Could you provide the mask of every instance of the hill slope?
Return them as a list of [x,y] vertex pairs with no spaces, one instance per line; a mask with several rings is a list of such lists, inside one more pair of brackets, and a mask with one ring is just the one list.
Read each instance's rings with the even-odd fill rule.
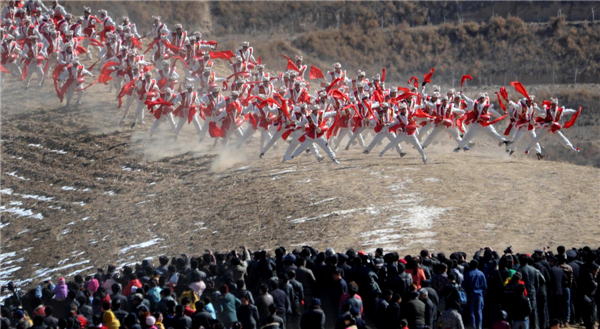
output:
[[500,248],[510,244],[519,249],[564,243],[583,245],[597,242],[600,209],[597,201],[600,194],[600,169],[550,161],[536,161],[519,157],[508,159],[503,151],[480,140],[471,153],[453,154],[449,143],[428,150],[431,165],[424,166],[414,150],[407,147],[408,156],[402,159],[391,153],[382,158],[362,155],[357,149],[338,153],[342,164],[318,163],[309,155],[285,164],[280,163],[281,149],[271,152],[262,160],[257,157],[257,137],[242,152],[220,155],[210,149],[211,140],[199,145],[191,126],[185,127],[183,137],[174,146],[166,129],[152,142],[146,135],[152,120],[133,131],[118,124],[121,114],[117,112],[113,94],[104,85],[90,90],[80,108],[63,109],[56,100],[49,85],[26,101],[17,96],[18,86],[2,90],[2,269],[0,279],[39,280],[51,275],[67,276],[109,263],[120,265],[135,261],[124,253],[145,257],[180,253],[197,254],[207,247],[224,249],[246,244],[253,249],[284,245],[292,248],[310,243],[321,248],[327,246],[371,249],[379,246],[412,254],[423,248],[448,251],[460,249],[470,251],[484,245]]

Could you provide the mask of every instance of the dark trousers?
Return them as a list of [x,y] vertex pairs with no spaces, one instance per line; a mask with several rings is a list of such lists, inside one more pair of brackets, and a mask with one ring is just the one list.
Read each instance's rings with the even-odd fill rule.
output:
[[539,328],[540,328],[544,329],[548,327],[549,320],[548,315],[548,306],[547,295],[545,294],[539,294],[536,296],[537,308],[537,316]]
[[594,329],[595,325],[596,317],[596,305],[594,299],[587,296],[583,296],[581,305],[582,315],[582,319],[584,323],[586,329]]
[[[537,302],[536,295],[531,294],[531,295],[527,296],[530,302],[532,311],[531,311],[529,319],[529,328],[532,329],[538,329],[540,328],[538,323],[537,310]],[[545,329],[545,327],[542,327],[542,329]]]

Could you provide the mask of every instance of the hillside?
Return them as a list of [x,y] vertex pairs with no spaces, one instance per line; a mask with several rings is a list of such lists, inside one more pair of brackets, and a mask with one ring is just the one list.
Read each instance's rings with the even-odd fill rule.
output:
[[[317,163],[309,155],[283,165],[280,161],[282,150],[273,151],[262,160],[257,157],[257,137],[242,151],[219,155],[210,148],[212,140],[199,145],[190,125],[185,128],[179,142],[174,145],[166,129],[152,141],[146,136],[152,120],[134,130],[118,123],[121,115],[107,87],[99,86],[85,96],[81,107],[66,109],[59,105],[49,85],[26,101],[16,96],[19,88],[11,86],[2,91],[2,262],[1,281],[13,279],[22,284],[36,282],[50,276],[70,276],[97,266],[128,264],[133,260],[121,257],[126,252],[133,252],[137,258],[186,253],[192,255],[208,247],[224,250],[246,244],[253,249],[284,245],[291,248],[309,243],[318,247],[374,249],[376,245],[410,254],[424,248],[433,250],[473,250],[485,244],[498,249],[509,245],[522,250],[549,244],[583,245],[596,241],[598,234],[600,182],[598,168],[551,161],[539,161],[519,156],[508,158],[502,150],[483,139],[470,153],[454,154],[449,140],[427,149],[430,165],[424,166],[414,150],[407,147],[408,155],[402,159],[391,153],[382,159],[373,154],[365,156],[356,149],[338,154],[342,164],[337,166],[329,162]],[[580,128],[565,131],[568,137],[579,143]],[[553,158],[575,162],[576,156],[569,154]],[[547,144],[549,148],[559,150],[557,145]]]

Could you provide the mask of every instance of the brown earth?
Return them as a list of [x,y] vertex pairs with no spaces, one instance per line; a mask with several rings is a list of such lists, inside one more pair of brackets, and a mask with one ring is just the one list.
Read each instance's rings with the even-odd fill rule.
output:
[[[254,249],[283,245],[292,248],[308,244],[318,247],[373,249],[378,246],[412,254],[423,248],[438,251],[464,250],[470,253],[485,245],[498,249],[511,245],[517,250],[528,250],[545,245],[598,245],[600,217],[600,170],[591,166],[577,166],[566,162],[538,161],[520,155],[509,159],[505,152],[484,138],[468,153],[452,154],[452,141],[446,141],[427,149],[430,162],[425,167],[414,149],[406,147],[408,155],[402,159],[391,153],[380,159],[375,153],[365,156],[357,148],[339,152],[340,166],[327,161],[318,164],[309,154],[285,164],[280,162],[285,142],[262,159],[258,159],[258,136],[242,150],[221,154],[210,148],[212,140],[199,144],[192,126],[185,127],[179,142],[173,143],[166,125],[154,141],[146,137],[153,118],[147,117],[146,124],[132,130],[118,122],[122,114],[116,108],[116,102],[106,86],[93,86],[84,97],[82,106],[66,108],[59,104],[49,83],[41,90],[30,88],[25,99],[21,85],[13,80],[2,91],[2,249],[0,279],[35,283],[48,277],[67,276],[109,264],[121,265],[162,254],[202,254],[206,248],[225,250],[245,244]],[[575,143],[589,145],[589,152],[598,152],[598,125],[591,125],[565,131]],[[578,154],[555,154],[550,160],[576,162]],[[560,148],[554,140],[545,144],[547,150]]]

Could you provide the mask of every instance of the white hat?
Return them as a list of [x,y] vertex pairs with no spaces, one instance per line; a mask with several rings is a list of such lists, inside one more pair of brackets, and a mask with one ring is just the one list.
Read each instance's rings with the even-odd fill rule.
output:
[[319,110],[320,109],[320,105],[316,104],[313,106],[314,111],[315,110]]
[[236,56],[235,59],[236,63],[239,63],[243,61],[241,56]]
[[294,83],[294,85],[300,85],[300,81],[299,80],[295,80]]
[[151,77],[152,75],[150,71],[149,71],[145,73],[144,76],[145,77]]
[[364,72],[360,70],[358,70],[357,76],[360,77],[362,76],[363,77],[365,76],[365,72]]
[[169,61],[168,60],[164,60],[160,63],[164,66],[169,66]]
[[89,7],[84,6],[83,9],[84,7],[84,13],[87,12],[87,13],[91,13],[91,8]]
[[443,101],[448,101],[449,100],[447,96],[444,96],[440,99]]
[[118,25],[116,28],[117,31],[122,31],[123,30],[123,26],[122,25]]
[[269,82],[270,81],[269,77],[266,76],[262,78],[262,82]]
[[189,83],[185,85],[185,88],[188,89],[193,89],[194,87],[194,85]]
[[342,68],[341,63],[337,62],[338,63],[334,63],[333,66],[334,69],[341,68],[341,66]]
[[400,109],[407,109],[407,104],[403,102],[401,102],[400,105]]
[[363,99],[367,98],[368,100],[369,96],[368,94],[363,94],[361,98],[362,99]]
[[159,16],[152,16],[153,20],[156,21],[160,21],[161,17]]
[[264,64],[259,64],[255,66],[258,68],[256,69],[264,69]]
[[210,91],[214,93],[215,92],[220,92],[220,88],[219,87],[215,87]]
[[289,78],[290,76],[288,72],[287,72],[283,74],[284,79],[285,78]]
[[433,89],[435,93],[435,91],[439,92],[441,89],[439,86],[435,85],[433,85]]
[[374,82],[375,81],[380,81],[380,75],[378,74],[376,75],[372,78]]
[[278,91],[281,92],[286,92],[286,88],[284,86],[280,86],[282,87],[279,87]]
[[168,87],[166,88],[165,89],[165,93],[171,93],[172,91],[172,89]]
[[431,95],[433,96],[431,97],[440,98],[440,96],[441,96],[439,92],[435,92]]
[[238,97],[239,96],[239,92],[237,91],[233,91],[231,95],[232,96]]
[[80,65],[80,61],[78,59],[74,59],[72,63],[72,64],[76,66]]
[[384,101],[381,105],[381,107],[385,107],[384,108],[386,107],[390,107],[389,103],[385,102]]
[[558,99],[556,98],[552,98],[550,99],[551,103],[552,104],[553,104],[557,105],[558,103]]
[[365,87],[365,83],[363,82],[359,82],[357,85],[358,88],[364,88]]
[[98,13],[99,13],[106,16],[107,15],[107,11],[103,9],[99,10]]
[[486,98],[486,94],[482,93],[481,92],[478,96],[478,99],[482,98]]
[[319,97],[326,97],[327,95],[328,94],[324,91],[321,91],[318,93]]
[[129,17],[127,16],[123,16],[122,19],[124,21],[128,21],[129,19]]
[[245,41],[241,43],[241,46],[244,47],[249,47],[249,42],[247,41]]
[[203,73],[211,73],[211,68],[209,67],[205,67],[203,71]]
[[240,78],[236,80],[235,83],[243,83],[241,84],[245,83],[245,80],[243,78]]
[[175,24],[174,27],[174,29],[182,29],[182,25],[180,24]]

